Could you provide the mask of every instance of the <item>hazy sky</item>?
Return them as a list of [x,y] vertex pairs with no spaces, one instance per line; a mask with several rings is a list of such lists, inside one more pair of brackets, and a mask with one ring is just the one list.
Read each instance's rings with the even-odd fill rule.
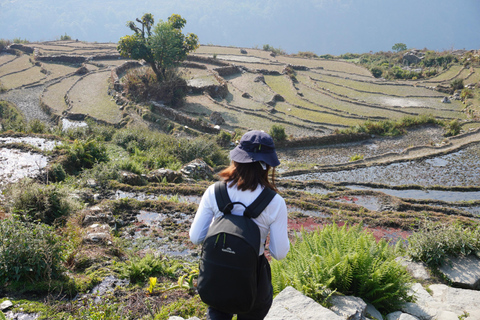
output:
[[173,13],[178,13],[188,21],[184,32],[193,32],[199,36],[200,43],[242,47],[262,47],[265,43],[293,54],[299,51],[312,51],[318,54],[362,53],[372,51],[390,51],[393,44],[401,42],[412,48],[437,50],[456,49],[480,49],[480,0],[274,0],[146,0],[142,1],[106,0],[0,0],[0,38],[8,39],[19,38],[34,41],[53,40],[66,33],[73,38],[86,41],[117,42],[121,36],[132,33],[125,25],[126,21],[140,17],[145,13],[152,13],[156,20],[165,20]]

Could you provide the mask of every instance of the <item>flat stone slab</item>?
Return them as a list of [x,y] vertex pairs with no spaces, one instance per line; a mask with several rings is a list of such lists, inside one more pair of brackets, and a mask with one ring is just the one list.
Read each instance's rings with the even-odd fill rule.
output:
[[441,284],[435,284],[428,286],[432,293],[432,297],[439,302],[443,304],[444,310],[449,311],[455,312],[458,316],[462,315],[466,312],[470,314],[470,316],[474,314],[480,315],[480,291],[465,289],[454,288]]
[[397,262],[406,267],[408,272],[410,273],[413,278],[418,279],[426,280],[430,279],[430,275],[428,271],[427,272],[427,267],[425,263],[411,261],[405,258],[401,257],[395,259]]
[[0,311],[6,310],[7,309],[14,305],[13,304],[10,300],[6,300],[0,304]]
[[271,308],[265,319],[266,320],[344,320],[344,317],[339,316],[329,309],[323,307],[312,299],[303,295],[292,287],[288,287],[275,297]]
[[446,260],[446,261],[439,269],[446,277],[452,281],[453,286],[469,289],[480,290],[480,259],[472,255],[467,256],[451,257]]
[[352,296],[331,296],[328,302],[332,304],[330,310],[334,311],[337,315],[341,316],[346,319],[353,320],[361,320],[365,318],[365,313],[367,305],[361,298]]

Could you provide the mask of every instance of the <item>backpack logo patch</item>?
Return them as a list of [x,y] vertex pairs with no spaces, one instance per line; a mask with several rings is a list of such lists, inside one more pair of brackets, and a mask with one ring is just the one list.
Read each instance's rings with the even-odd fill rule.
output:
[[223,248],[221,249],[223,253],[224,252],[232,254],[235,254],[235,250],[234,252],[230,247],[226,248]]

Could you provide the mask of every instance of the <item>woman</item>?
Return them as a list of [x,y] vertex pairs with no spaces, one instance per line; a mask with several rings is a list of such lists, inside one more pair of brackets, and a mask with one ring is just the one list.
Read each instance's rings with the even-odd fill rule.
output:
[[[231,165],[219,174],[227,184],[227,192],[232,202],[241,202],[247,207],[258,197],[264,188],[276,189],[274,182],[274,168],[280,164],[276,154],[273,139],[267,133],[260,131],[249,131],[242,137],[238,146],[230,152]],[[270,266],[264,255],[266,237],[270,234],[269,250],[272,257],[278,260],[283,259],[289,251],[289,242],[287,234],[287,211],[284,199],[277,194],[259,216],[253,220],[260,229],[261,241],[259,256],[260,263],[264,265],[260,270],[264,270],[259,276],[257,295],[253,309],[246,314],[237,315],[237,320],[252,319],[264,319],[271,307],[273,295]],[[204,239],[213,220],[223,215],[218,208],[215,198],[214,184],[205,191],[190,230],[190,238],[193,243],[200,244]],[[232,319],[232,314],[225,313],[209,306],[206,319],[215,320]],[[231,212],[235,215],[242,215],[245,208],[241,205],[235,205]],[[272,168],[271,182],[269,178],[269,172]]]

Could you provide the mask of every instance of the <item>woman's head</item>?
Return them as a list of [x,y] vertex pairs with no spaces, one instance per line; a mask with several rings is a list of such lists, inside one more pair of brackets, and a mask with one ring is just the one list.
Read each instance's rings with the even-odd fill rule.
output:
[[243,135],[238,145],[230,153],[231,160],[240,163],[249,163],[261,161],[272,167],[277,167],[280,163],[275,150],[275,146],[272,137],[268,134],[262,131],[255,130],[247,132]]
[[[243,191],[248,190],[255,190],[259,184],[263,186],[276,190],[274,180],[274,167],[280,164],[276,154],[273,140],[270,135],[262,131],[254,131],[246,132],[242,137],[238,146],[230,152],[230,157],[232,161],[231,165],[219,174],[226,182],[237,186],[237,188]],[[272,167],[272,176],[270,182],[268,174]]]

